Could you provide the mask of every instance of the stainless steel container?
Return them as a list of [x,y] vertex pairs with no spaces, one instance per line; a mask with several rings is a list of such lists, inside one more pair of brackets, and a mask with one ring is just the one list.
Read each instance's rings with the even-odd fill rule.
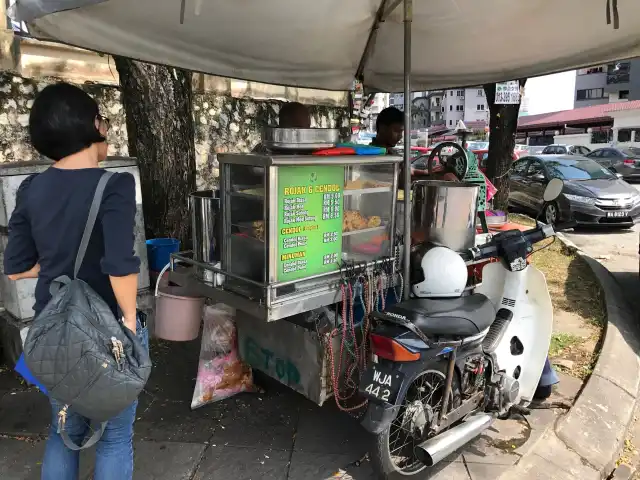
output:
[[415,181],[412,188],[412,236],[414,242],[428,241],[459,251],[465,250],[474,246],[476,230],[477,202],[479,191],[479,186],[473,184],[431,180]]
[[[189,198],[192,224],[193,259],[200,262],[213,263],[217,262],[216,253],[219,246],[216,240],[218,228],[218,218],[220,210],[219,190],[204,190],[191,193]],[[215,275],[213,271],[202,269],[197,269],[197,274],[199,278],[213,284]]]
[[309,129],[292,128],[266,127],[263,133],[263,145],[270,149],[289,150],[310,150],[326,148],[332,148],[339,140],[339,129],[325,128],[307,128]]

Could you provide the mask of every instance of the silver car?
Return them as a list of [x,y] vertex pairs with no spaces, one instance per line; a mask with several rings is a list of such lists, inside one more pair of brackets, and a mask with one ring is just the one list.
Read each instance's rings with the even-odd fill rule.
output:
[[620,174],[627,180],[640,179],[640,148],[636,147],[606,147],[597,149],[588,154],[587,157],[592,159],[601,165],[616,173]]
[[585,146],[579,145],[556,144],[552,144],[545,147],[541,154],[569,155],[585,155],[590,154],[591,150]]

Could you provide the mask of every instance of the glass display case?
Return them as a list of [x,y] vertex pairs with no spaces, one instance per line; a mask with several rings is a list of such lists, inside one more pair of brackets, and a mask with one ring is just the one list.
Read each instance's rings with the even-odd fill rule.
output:
[[259,304],[265,308],[268,321],[336,302],[341,267],[354,264],[361,265],[390,261],[394,257],[395,201],[401,156],[343,156],[219,154],[222,212],[222,271],[226,274],[223,289]]

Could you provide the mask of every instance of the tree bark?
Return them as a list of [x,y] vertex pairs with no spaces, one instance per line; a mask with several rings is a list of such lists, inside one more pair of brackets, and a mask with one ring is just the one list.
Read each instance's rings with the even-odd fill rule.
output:
[[188,195],[196,189],[196,170],[193,115],[192,110],[192,74],[188,71],[139,62],[116,56],[115,63],[119,74],[128,135],[129,154],[138,158],[147,238],[170,237],[179,239],[184,247],[189,248],[191,235]]
[[[507,105],[495,104],[496,83],[483,85],[490,112],[490,131],[487,167],[487,176],[497,189],[496,195],[493,199],[493,209],[508,211],[509,184],[509,172],[512,161],[512,156],[515,146],[515,141],[520,104]],[[520,79],[520,86],[524,87],[527,79]]]

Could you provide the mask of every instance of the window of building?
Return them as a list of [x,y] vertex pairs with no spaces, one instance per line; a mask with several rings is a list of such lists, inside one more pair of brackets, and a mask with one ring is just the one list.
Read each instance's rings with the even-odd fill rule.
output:
[[450,111],[454,110],[453,109],[453,105],[448,106],[450,107]]
[[483,104],[478,104],[477,107],[477,111],[484,111],[485,109],[485,105]]
[[618,142],[631,142],[631,134],[632,130],[630,129],[621,129],[619,130],[618,131]]
[[619,91],[619,99],[628,99],[629,97],[629,90],[623,90]]
[[484,96],[484,93],[483,89],[478,89],[477,92],[477,96],[481,96],[480,97]]
[[604,98],[604,88],[595,88],[593,89],[585,89],[577,90],[576,95],[576,100],[599,99]]
[[462,90],[457,90],[456,92],[456,96],[459,97],[463,97],[464,95],[464,91]]
[[578,70],[578,75],[584,75],[598,73],[602,73],[605,71],[605,67],[601,65],[602,66],[597,66],[581,69]]
[[450,96],[453,96],[453,91],[450,91]]
[[453,123],[452,120],[449,120],[449,124],[451,127]]
[[456,107],[456,111],[464,111],[464,106],[462,105],[457,105]]

